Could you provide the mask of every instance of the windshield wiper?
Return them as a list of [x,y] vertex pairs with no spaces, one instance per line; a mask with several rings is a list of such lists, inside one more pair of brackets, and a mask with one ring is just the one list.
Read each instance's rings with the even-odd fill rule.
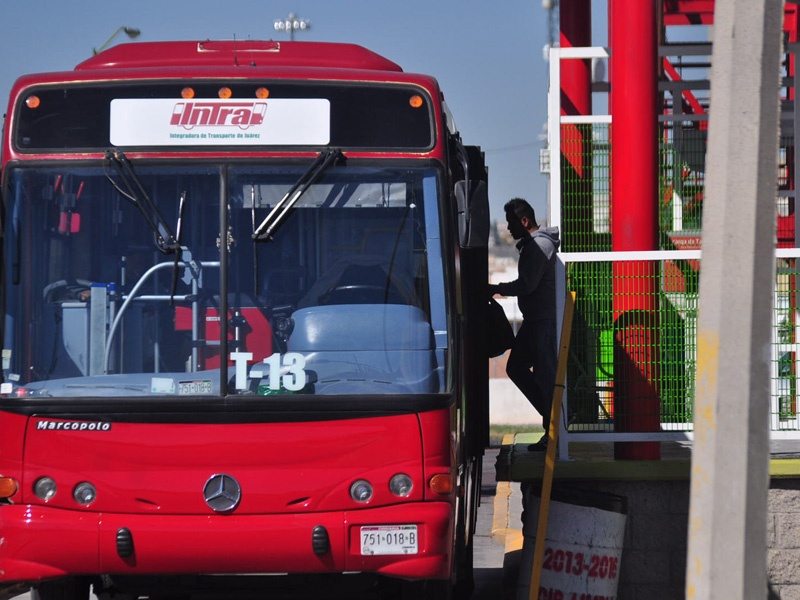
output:
[[170,293],[170,307],[174,306],[174,297],[176,292],[178,280],[178,270],[179,264],[182,258],[183,251],[181,244],[182,230],[182,226],[184,211],[186,200],[186,191],[184,190],[181,195],[179,203],[177,225],[177,232],[175,238],[177,246],[177,251],[174,252],[174,259]]
[[145,190],[124,153],[119,150],[108,150],[105,157],[107,162],[113,165],[117,172],[120,179],[127,189],[127,193],[123,190],[106,174],[109,180],[120,193],[136,206],[155,235],[156,246],[163,254],[174,254],[174,261],[170,292],[170,307],[173,307],[178,278],[178,267],[182,258],[183,250],[181,246],[181,234],[183,214],[186,200],[186,190],[181,194],[178,211],[177,234],[173,234],[169,225]]
[[329,148],[318,155],[306,171],[290,189],[255,230],[252,235],[253,241],[269,241],[272,237],[273,232],[277,229],[287,214],[300,198],[316,181],[319,177],[343,155],[339,148]]
[[157,249],[165,254],[175,254],[179,257],[181,253],[181,246],[169,225],[145,190],[124,153],[118,149],[107,150],[105,157],[106,162],[114,167],[126,190],[122,190],[111,178],[106,172],[106,175],[116,189],[132,203],[136,206],[155,235]]

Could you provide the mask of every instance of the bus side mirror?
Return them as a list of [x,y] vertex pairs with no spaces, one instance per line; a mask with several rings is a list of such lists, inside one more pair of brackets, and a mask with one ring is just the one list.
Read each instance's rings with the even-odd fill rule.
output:
[[490,230],[488,194],[486,182],[480,181],[460,181],[456,183],[455,188],[459,236],[459,245],[464,248],[488,248],[489,228]]

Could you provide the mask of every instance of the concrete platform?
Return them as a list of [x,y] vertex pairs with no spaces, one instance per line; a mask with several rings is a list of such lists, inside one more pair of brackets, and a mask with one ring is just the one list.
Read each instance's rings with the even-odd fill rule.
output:
[[[688,480],[690,476],[691,442],[661,442],[661,461],[614,460],[614,442],[579,442],[569,444],[570,461],[557,461],[554,473],[555,480],[598,480],[613,481],[626,480],[649,481]],[[528,452],[528,445],[536,442],[542,434],[511,434],[505,437],[496,461],[496,476],[498,481],[512,481],[519,482],[541,479],[544,467],[544,452]],[[770,476],[774,478],[790,477],[800,477],[800,440],[773,440],[771,444]]]
[[[684,597],[691,460],[691,442],[661,442],[661,461],[614,461],[614,442],[581,442],[570,444],[570,461],[556,461],[553,486],[563,486],[618,495],[627,498],[627,522],[617,598],[623,600],[643,598],[680,600]],[[773,440],[771,444],[769,506],[768,521],[769,535],[767,557],[771,597],[800,597],[800,574],[796,567],[800,558],[800,468],[800,440]],[[512,434],[505,437],[495,463],[497,483],[492,531],[493,538],[504,543],[504,585],[515,586],[522,553],[522,485],[539,482],[543,475],[545,453],[528,451],[528,445],[537,441],[541,434]]]

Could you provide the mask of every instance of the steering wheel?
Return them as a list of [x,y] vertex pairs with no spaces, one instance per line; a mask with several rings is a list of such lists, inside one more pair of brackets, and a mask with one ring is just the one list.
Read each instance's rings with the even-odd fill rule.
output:
[[[369,303],[384,303],[386,295],[386,289],[383,285],[367,284],[348,284],[335,287],[326,294],[321,304],[328,304],[365,303],[365,300]],[[377,302],[373,300],[377,298]]]
[[92,284],[92,281],[81,279],[66,279],[51,283],[44,287],[43,292],[43,298],[45,302],[50,302],[70,300],[76,300],[85,301],[86,297],[82,297],[82,293],[90,289]]

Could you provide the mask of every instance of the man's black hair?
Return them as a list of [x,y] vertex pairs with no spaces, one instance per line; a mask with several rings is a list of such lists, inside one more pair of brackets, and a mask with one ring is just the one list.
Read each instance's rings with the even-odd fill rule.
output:
[[538,227],[534,210],[526,200],[519,198],[513,198],[504,205],[505,214],[511,213],[515,214],[519,220],[524,217],[527,217],[534,227]]

